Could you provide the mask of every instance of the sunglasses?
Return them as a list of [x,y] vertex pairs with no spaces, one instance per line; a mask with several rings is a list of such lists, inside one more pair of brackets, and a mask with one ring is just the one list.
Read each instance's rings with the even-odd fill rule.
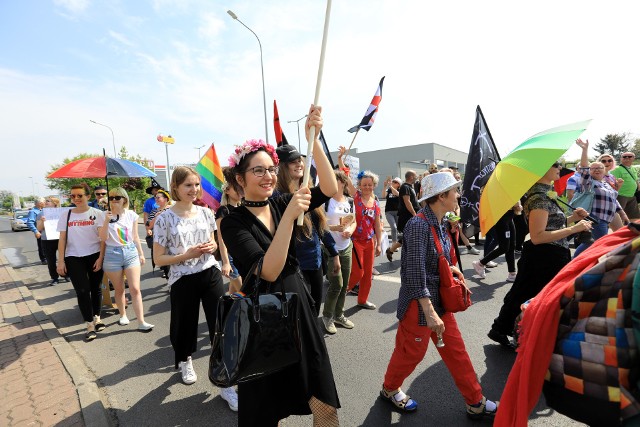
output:
[[72,199],[80,199],[86,196],[84,195],[86,194],[71,194],[69,197]]
[[551,167],[556,168],[562,168],[562,166],[559,162],[555,162]]
[[604,163],[612,163],[613,161],[613,159],[601,159],[601,162]]
[[95,193],[96,196],[104,196],[108,194],[105,192],[103,193]]
[[636,156],[630,155],[626,155],[622,156],[622,158],[633,158]]
[[109,201],[119,201],[125,197],[122,196],[109,196]]

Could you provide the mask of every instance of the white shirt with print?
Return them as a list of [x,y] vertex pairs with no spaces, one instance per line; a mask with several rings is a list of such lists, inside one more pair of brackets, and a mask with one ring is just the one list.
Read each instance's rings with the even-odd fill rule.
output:
[[[118,221],[109,224],[106,245],[113,247],[123,247],[134,243],[133,238],[133,229],[139,225],[137,223],[139,216],[136,212],[127,209],[122,213],[118,215]],[[100,220],[98,226],[102,227],[106,218],[106,214],[101,222]]]
[[[191,247],[211,241],[213,232],[216,228],[215,219],[211,209],[197,206],[197,214],[191,218],[183,218],[175,214],[172,209],[165,210],[157,217],[154,227],[153,234],[154,242],[164,247],[167,255],[182,255]],[[197,273],[214,266],[220,269],[218,262],[212,254],[206,253],[197,258],[193,258],[170,265],[168,284],[171,285],[182,276]]]
[[[338,202],[332,198],[328,201],[328,205],[326,213],[327,219],[327,223],[330,225],[340,225],[340,218],[344,217],[350,213],[351,213],[351,205],[345,197],[344,202]],[[351,238],[343,238],[340,232],[330,231],[332,236],[335,241],[335,250],[341,251],[347,248],[351,242]]]
[[[66,212],[61,215],[58,221],[57,230],[59,232],[67,231],[66,241],[66,247],[64,256],[84,257],[99,252],[100,248],[99,228],[98,223],[104,222],[104,212],[91,207],[83,213],[74,213],[71,211],[70,215]],[[68,226],[67,230],[67,219],[69,216]]]

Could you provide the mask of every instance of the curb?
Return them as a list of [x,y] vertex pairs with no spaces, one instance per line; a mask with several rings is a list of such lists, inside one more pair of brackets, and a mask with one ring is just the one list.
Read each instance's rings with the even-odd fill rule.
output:
[[6,267],[10,277],[16,286],[31,313],[34,317],[49,340],[62,364],[70,376],[76,388],[84,422],[87,427],[110,427],[114,426],[107,409],[102,402],[101,393],[95,378],[71,344],[65,340],[49,317],[38,303],[31,292],[25,285],[6,258],[0,252],[0,260]]

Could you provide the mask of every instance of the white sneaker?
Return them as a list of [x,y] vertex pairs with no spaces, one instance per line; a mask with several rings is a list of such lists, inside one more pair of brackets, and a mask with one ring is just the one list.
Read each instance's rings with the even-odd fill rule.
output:
[[482,279],[486,278],[486,274],[484,265],[481,264],[479,260],[477,260],[472,262],[473,267],[477,275]]
[[186,362],[180,362],[179,367],[181,371],[182,379],[183,383],[189,385],[195,383],[197,380],[197,376],[193,367],[192,358],[188,357]]
[[459,250],[460,255],[464,255],[469,253],[467,248],[466,247],[464,248]]
[[332,318],[323,316],[322,319],[324,327],[327,333],[332,334],[336,334],[337,330],[334,324],[334,320]]
[[148,322],[143,322],[139,324],[138,329],[138,330],[146,332],[151,331],[154,327],[155,325],[147,323]]
[[372,269],[372,274],[375,275],[380,275],[380,272],[375,268]]
[[126,315],[121,317],[120,316],[119,322],[118,320],[119,325],[124,326],[129,324],[130,322],[127,316]]
[[334,324],[337,324],[345,328],[350,329],[354,328],[354,322],[350,321],[344,314],[339,317],[334,319]]
[[479,255],[481,251],[473,247],[472,247],[466,252],[469,254],[475,255]]
[[517,273],[513,272],[509,272],[506,281],[509,282],[515,282],[516,277]]
[[493,261],[489,261],[485,266],[485,267],[490,268],[494,268],[498,266],[498,264],[497,263]]
[[228,403],[229,407],[232,411],[237,412],[238,410],[238,397],[237,393],[233,387],[223,388],[220,391],[220,397]]

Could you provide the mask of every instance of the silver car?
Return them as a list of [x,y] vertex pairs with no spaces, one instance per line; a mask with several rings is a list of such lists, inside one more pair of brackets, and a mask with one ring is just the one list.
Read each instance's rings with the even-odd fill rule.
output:
[[29,230],[27,223],[28,216],[29,212],[28,210],[18,210],[15,211],[11,220],[11,227],[12,231]]

